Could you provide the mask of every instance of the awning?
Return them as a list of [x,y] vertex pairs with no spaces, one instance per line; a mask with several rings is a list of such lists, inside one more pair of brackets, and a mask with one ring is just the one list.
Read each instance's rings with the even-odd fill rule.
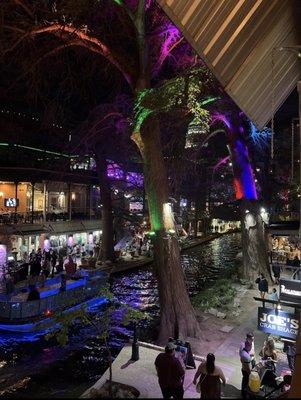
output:
[[301,77],[301,69],[300,60],[297,56],[301,43],[300,37],[301,21],[300,13],[301,1],[295,0],[157,0],[167,14],[206,63],[229,95],[259,129],[263,128],[272,117],[273,109],[278,109],[295,87],[297,82]]

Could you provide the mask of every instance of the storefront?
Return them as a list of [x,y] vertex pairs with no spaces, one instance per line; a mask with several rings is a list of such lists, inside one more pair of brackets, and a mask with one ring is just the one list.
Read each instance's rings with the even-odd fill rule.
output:
[[23,225],[16,227],[12,227],[8,231],[6,226],[2,228],[7,230],[0,236],[6,238],[4,242],[6,245],[8,257],[13,257],[16,261],[21,261],[25,253],[29,254],[32,250],[37,251],[39,247],[43,250],[53,248],[57,250],[68,246],[83,245],[89,244],[91,251],[96,243],[100,243],[102,232],[99,228],[100,224],[100,220],[93,220],[95,221],[54,223],[38,226],[32,226],[30,231],[29,226]]
[[[292,355],[292,348],[295,352],[295,344],[300,326],[301,320],[301,280],[281,279],[279,285],[279,300],[277,301],[256,298],[257,301],[261,303],[258,309],[258,321],[257,326],[258,330],[264,332],[272,337],[278,345],[278,350],[282,353],[286,353],[283,358],[287,358],[288,364],[290,366],[290,358]],[[287,370],[291,369],[291,365]]]
[[299,221],[281,221],[283,222],[274,223],[270,224],[268,230],[268,245],[270,253],[270,260],[272,264],[276,264],[299,267],[300,265],[301,254],[300,251],[299,226]]

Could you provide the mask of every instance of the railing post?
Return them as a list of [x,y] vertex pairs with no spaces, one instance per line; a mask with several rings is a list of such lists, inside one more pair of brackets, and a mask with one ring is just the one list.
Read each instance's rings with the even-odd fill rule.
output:
[[31,206],[31,221],[32,225],[34,221],[34,196],[35,188],[35,184],[36,183],[32,182],[32,191]]
[[138,330],[137,324],[135,321],[133,324],[134,331],[133,332],[132,355],[131,360],[134,361],[138,361],[139,359],[139,350],[138,337],[137,328]]

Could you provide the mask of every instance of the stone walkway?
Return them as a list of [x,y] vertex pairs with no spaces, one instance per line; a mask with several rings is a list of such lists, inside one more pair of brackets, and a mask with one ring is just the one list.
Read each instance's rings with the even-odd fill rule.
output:
[[[237,312],[233,317],[233,310],[229,312],[226,319],[220,319],[209,314],[203,314],[200,318],[200,325],[203,332],[203,336],[200,340],[190,338],[191,347],[194,354],[198,355],[196,365],[198,366],[201,358],[204,358],[209,352],[213,352],[216,357],[216,364],[222,368],[227,380],[226,388],[222,388],[223,394],[223,398],[241,398],[241,394],[240,390],[242,377],[241,372],[241,365],[238,351],[240,344],[246,336],[246,333],[252,331],[255,336],[255,347],[256,359],[259,360],[259,352],[267,335],[262,332],[257,330],[257,308],[260,304],[253,299],[254,296],[258,296],[258,291],[244,288],[240,286],[238,300],[239,307],[235,307]],[[164,349],[149,344],[147,348],[140,346],[140,360],[134,363],[129,363],[131,355],[131,345],[124,347],[114,362],[113,367],[113,379],[126,384],[134,386],[141,392],[141,398],[162,398],[161,392],[158,385],[156,373],[154,365],[154,361],[158,353]],[[186,372],[184,387],[185,389],[185,398],[200,398],[192,382],[196,370],[189,368]],[[277,369],[279,374],[287,369],[286,358],[284,354],[279,354],[280,358]],[[100,388],[107,378],[108,374],[107,371],[102,378],[93,386],[97,389]],[[87,391],[84,397],[89,397]],[[225,328],[225,332],[219,330]]]

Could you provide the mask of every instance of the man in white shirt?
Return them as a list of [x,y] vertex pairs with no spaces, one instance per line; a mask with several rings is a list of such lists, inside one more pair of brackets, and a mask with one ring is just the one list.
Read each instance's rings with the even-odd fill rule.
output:
[[247,342],[250,344],[251,348],[249,352],[249,354],[251,358],[251,366],[253,369],[256,363],[255,356],[254,340],[254,336],[252,332],[248,332],[250,333],[247,333],[245,341],[241,342],[240,345],[239,352],[240,358],[242,352],[245,347],[245,343]]
[[242,366],[241,370],[242,374],[242,382],[241,386],[242,398],[246,398],[248,388],[249,380],[249,376],[251,372],[252,368],[252,358],[250,353],[252,348],[250,341],[246,340],[243,347],[240,351],[240,359]]

